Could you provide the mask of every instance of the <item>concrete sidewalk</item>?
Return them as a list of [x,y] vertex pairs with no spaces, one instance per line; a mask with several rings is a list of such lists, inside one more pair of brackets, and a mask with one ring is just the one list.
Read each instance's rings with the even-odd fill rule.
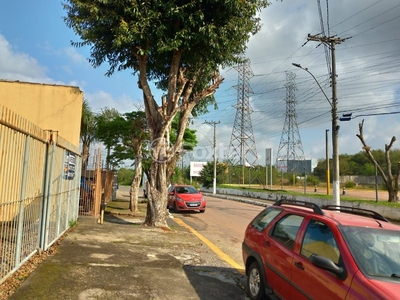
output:
[[94,217],[80,217],[77,226],[65,236],[55,254],[47,257],[39,266],[23,283],[9,299],[109,299],[172,299],[176,300],[197,299],[245,299],[245,293],[240,284],[242,277],[236,270],[220,259],[205,245],[186,229],[180,226],[171,219],[168,220],[171,230],[141,226],[142,221],[141,217],[124,214],[123,208],[105,214],[103,225],[98,223]]

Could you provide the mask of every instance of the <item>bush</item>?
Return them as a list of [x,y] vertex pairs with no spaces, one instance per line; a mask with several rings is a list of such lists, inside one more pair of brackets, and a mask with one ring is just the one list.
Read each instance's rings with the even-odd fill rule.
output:
[[347,183],[346,181],[345,187],[348,188],[354,188],[356,185],[356,183],[352,181],[348,181]]

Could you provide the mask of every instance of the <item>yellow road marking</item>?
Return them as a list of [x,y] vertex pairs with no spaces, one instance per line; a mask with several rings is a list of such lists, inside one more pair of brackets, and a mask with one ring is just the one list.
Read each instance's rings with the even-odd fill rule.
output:
[[239,272],[243,275],[245,273],[243,268],[226,254],[221,250],[214,244],[194,229],[185,223],[180,219],[178,218],[174,218],[173,220],[180,225],[188,229],[196,236],[202,241],[214,252],[223,260],[225,261],[233,267]]

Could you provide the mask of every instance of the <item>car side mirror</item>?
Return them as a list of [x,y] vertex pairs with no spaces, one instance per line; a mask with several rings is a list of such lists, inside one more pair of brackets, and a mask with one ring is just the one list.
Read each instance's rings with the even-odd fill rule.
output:
[[334,274],[341,280],[344,280],[346,277],[346,270],[342,267],[337,266],[332,260],[326,257],[320,256],[314,254],[310,257],[311,263],[317,267],[333,273]]

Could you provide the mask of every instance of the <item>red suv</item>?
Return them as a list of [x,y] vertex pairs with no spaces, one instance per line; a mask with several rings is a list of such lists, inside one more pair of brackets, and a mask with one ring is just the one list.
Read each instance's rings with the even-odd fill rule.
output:
[[313,203],[294,200],[281,200],[259,213],[250,223],[246,229],[242,247],[242,251],[246,272],[246,291],[251,300],[263,299],[267,296],[274,298],[295,299],[400,299],[400,226],[391,223],[381,215],[373,211],[350,207],[333,205],[319,206]]

